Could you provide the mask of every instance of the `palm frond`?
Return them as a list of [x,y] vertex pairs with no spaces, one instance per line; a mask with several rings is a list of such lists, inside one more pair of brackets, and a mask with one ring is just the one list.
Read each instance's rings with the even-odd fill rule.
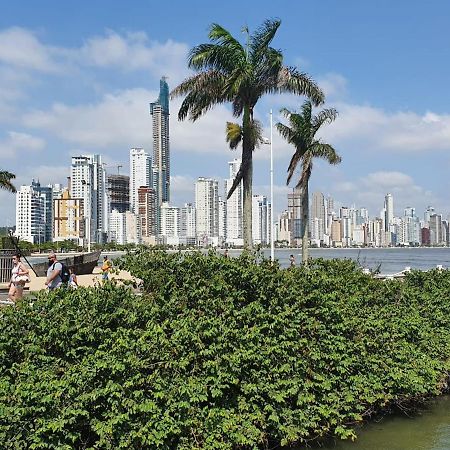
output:
[[7,171],[1,170],[0,173],[0,189],[2,189],[13,193],[17,192],[15,187],[10,180],[15,179],[15,174],[11,173]]
[[236,149],[241,142],[242,140],[242,128],[239,124],[230,122],[227,122],[226,127],[226,141],[229,145],[232,150]]
[[331,123],[337,118],[338,114],[337,110],[333,108],[328,108],[330,109],[325,109],[320,111],[313,119],[311,124],[314,131],[314,134],[319,130],[321,126],[327,123]]
[[335,165],[341,163],[342,159],[337,153],[335,149],[329,144],[317,141],[311,146],[310,151],[312,157],[320,158],[326,160],[330,164]]
[[256,56],[267,49],[275,36],[278,29],[282,22],[278,19],[266,19],[263,23],[250,37],[250,52],[255,56]]
[[316,105],[322,104],[325,99],[324,93],[312,78],[305,73],[299,72],[296,68],[290,67],[283,67],[278,74],[277,84],[274,90],[279,93],[293,93],[297,95],[306,95]]

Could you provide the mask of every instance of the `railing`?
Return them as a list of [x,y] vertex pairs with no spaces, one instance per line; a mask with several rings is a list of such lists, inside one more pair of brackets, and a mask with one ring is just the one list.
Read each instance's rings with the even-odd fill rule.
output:
[[12,255],[16,253],[16,250],[4,249],[0,249],[0,283],[5,283],[9,282],[11,277],[13,266]]

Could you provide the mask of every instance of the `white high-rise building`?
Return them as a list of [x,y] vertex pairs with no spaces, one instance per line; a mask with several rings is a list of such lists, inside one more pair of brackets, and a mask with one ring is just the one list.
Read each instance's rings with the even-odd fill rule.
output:
[[268,201],[266,196],[260,195],[253,195],[252,202],[252,233],[253,243],[256,244],[267,245],[270,241],[270,226],[271,222],[270,205]]
[[127,243],[126,234],[126,213],[113,209],[110,214],[109,225],[109,242],[115,242],[122,245]]
[[15,235],[21,239],[31,243],[35,243],[44,242],[44,199],[37,190],[35,190],[33,186],[28,186],[22,185],[16,194],[16,228]]
[[180,212],[180,236],[186,239],[186,243],[189,245],[196,245],[196,213],[195,206],[191,203],[185,203]]
[[389,226],[393,223],[394,215],[394,209],[393,198],[392,194],[388,193],[385,197],[385,202],[384,206],[385,214],[385,231],[389,231],[390,227]]
[[219,227],[219,206],[218,181],[209,178],[199,177],[195,184],[195,197],[196,221],[197,241],[199,245],[218,245]]
[[180,233],[180,208],[171,206],[167,202],[163,202],[161,206],[161,235],[168,237],[179,237]]
[[324,240],[324,235],[326,231],[326,215],[325,200],[323,194],[320,192],[314,192],[312,196],[311,215],[311,239],[319,242]]
[[106,187],[106,173],[104,169],[100,155],[81,155],[72,157],[70,173],[70,194],[72,198],[79,198],[83,199],[84,211],[84,216],[90,223],[90,241],[100,243],[105,242],[108,228],[108,205]]
[[146,187],[153,188],[152,175],[152,167],[150,155],[142,148],[130,148],[130,188],[129,192],[130,196],[130,205],[131,211],[137,214],[138,210],[138,191],[139,187]]
[[[227,198],[226,207],[226,240],[228,244],[242,246],[243,244],[243,193],[242,180],[228,200]],[[227,195],[240,168],[241,164],[241,159],[235,159],[229,163],[229,178],[225,182],[225,191]]]

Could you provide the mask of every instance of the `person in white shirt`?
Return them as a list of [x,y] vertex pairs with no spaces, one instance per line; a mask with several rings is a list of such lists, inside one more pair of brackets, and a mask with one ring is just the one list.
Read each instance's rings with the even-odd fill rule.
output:
[[47,279],[45,284],[49,290],[55,289],[61,286],[62,282],[61,275],[62,268],[62,264],[57,261],[56,253],[51,252],[48,257],[48,263],[49,267],[47,271]]

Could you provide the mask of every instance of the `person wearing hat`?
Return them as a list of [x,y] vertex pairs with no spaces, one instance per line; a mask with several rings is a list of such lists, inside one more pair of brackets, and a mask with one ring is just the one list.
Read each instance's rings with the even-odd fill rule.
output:
[[102,273],[102,280],[108,280],[109,276],[109,273],[111,269],[112,265],[111,261],[108,258],[106,254],[103,258],[103,262],[101,267]]

